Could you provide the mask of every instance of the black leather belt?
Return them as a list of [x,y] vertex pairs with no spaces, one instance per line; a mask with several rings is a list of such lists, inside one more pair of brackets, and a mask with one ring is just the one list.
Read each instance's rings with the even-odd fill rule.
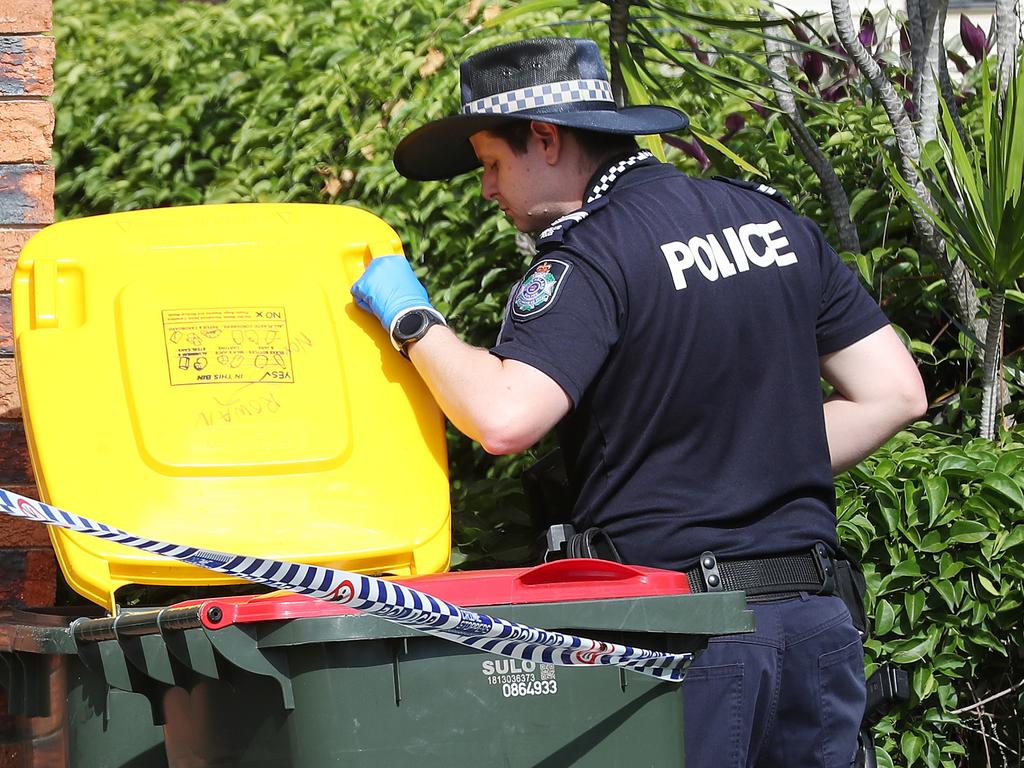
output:
[[803,592],[826,595],[835,594],[835,568],[832,555],[824,543],[819,542],[806,554],[743,560],[719,561],[712,552],[703,552],[696,566],[686,571],[692,592],[745,591],[749,596]]

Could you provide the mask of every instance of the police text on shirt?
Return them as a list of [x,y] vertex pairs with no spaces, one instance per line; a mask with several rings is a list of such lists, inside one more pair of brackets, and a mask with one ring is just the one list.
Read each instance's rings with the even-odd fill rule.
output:
[[[720,277],[727,278],[749,270],[751,264],[763,268],[775,265],[782,267],[797,263],[797,256],[791,251],[788,239],[783,235],[778,235],[782,228],[776,219],[765,223],[746,223],[737,228],[727,227],[718,236],[714,233],[691,237],[687,242],[675,241],[660,245],[677,290],[684,290],[687,286],[685,272],[695,266],[703,277],[710,281],[716,281]],[[760,253],[754,241],[755,238],[763,243]],[[722,243],[723,239],[731,254],[731,262]]]

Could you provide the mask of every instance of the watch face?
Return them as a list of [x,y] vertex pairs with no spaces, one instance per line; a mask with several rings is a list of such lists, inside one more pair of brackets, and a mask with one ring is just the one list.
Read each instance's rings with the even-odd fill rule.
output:
[[414,337],[423,329],[427,322],[426,314],[418,311],[412,311],[400,319],[396,327],[396,335],[401,339],[408,339]]

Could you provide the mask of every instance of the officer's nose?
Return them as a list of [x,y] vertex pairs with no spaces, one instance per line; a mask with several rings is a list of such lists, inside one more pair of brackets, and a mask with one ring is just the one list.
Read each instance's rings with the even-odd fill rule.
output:
[[489,171],[485,171],[482,176],[481,181],[481,191],[482,197],[486,200],[492,200],[496,198],[497,194],[497,188],[492,175]]

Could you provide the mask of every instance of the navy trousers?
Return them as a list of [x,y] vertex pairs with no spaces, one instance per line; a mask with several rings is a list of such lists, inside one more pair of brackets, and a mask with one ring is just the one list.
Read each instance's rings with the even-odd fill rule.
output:
[[713,639],[689,670],[684,682],[684,731],[687,768],[850,768],[855,755],[858,733],[865,709],[863,645],[840,598],[801,594],[785,600],[750,605],[756,620],[756,633]]

